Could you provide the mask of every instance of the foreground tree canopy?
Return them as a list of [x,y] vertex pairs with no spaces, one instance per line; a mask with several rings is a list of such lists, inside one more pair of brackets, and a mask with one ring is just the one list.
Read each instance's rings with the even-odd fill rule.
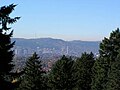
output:
[[13,68],[14,64],[13,66],[12,62],[14,54],[12,48],[15,43],[16,42],[11,42],[11,38],[13,33],[13,31],[9,31],[11,32],[9,33],[6,32],[12,28],[8,27],[9,24],[14,24],[20,17],[11,18],[10,15],[13,11],[16,5],[12,4],[8,6],[4,6],[0,8],[0,90],[9,90],[13,88],[11,83],[12,82],[7,79],[8,77],[9,75],[10,77],[10,72]]
[[77,78],[75,76],[75,70],[76,72],[74,65],[74,60],[73,62],[72,58],[67,58],[67,57],[63,55],[62,58],[55,63],[49,75],[50,82],[51,88],[53,90],[74,90],[72,89],[76,86]]
[[94,64],[94,62],[95,62],[93,53],[87,54],[86,52],[84,53],[83,53],[81,57],[76,60],[76,65],[74,66],[78,67],[75,69],[77,70],[76,74],[78,78],[77,87],[79,90],[91,90],[91,86],[92,78],[91,80],[92,76],[92,68]]
[[44,81],[44,76],[45,72],[43,71],[41,61],[39,59],[38,55],[35,53],[27,60],[26,65],[24,69],[24,73],[25,72],[22,78],[22,81],[18,89],[19,90],[45,90],[45,86],[43,85],[46,85],[42,82],[44,82],[43,79]]
[[[115,68],[118,69],[117,71],[119,71],[119,70],[119,66],[118,64],[116,68],[116,66],[117,62],[116,64],[117,61],[119,65],[119,60],[120,60],[120,59],[118,59],[117,60],[120,50],[120,34],[119,27],[118,29],[114,31],[111,33],[109,38],[103,38],[105,39],[101,42],[100,47],[100,56],[98,60],[96,60],[96,61],[93,68],[93,77],[92,86],[92,90],[107,90],[108,87],[113,87],[112,86],[108,86],[108,84],[111,85],[113,84],[110,84],[111,80],[110,82],[111,78],[110,80],[111,74],[113,77],[113,72],[115,71],[113,71]],[[117,79],[118,81],[120,80],[118,79]],[[110,88],[108,89],[111,90]],[[117,90],[119,89],[114,89]],[[119,75],[118,76],[119,78]],[[120,83],[119,84],[120,86]]]

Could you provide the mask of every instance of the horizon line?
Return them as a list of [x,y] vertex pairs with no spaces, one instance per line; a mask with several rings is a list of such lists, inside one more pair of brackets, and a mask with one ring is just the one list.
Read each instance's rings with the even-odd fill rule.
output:
[[13,37],[11,38],[20,39],[54,39],[66,41],[89,41],[87,42],[91,41],[96,42],[103,41],[101,40],[84,40],[78,39],[68,40],[61,38],[49,37],[34,37],[30,38],[22,37]]

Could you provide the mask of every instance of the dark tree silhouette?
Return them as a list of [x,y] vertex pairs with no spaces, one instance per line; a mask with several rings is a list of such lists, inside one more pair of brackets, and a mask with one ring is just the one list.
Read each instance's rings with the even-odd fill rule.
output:
[[52,90],[73,90],[74,89],[76,85],[77,79],[75,76],[75,72],[76,72],[74,65],[74,61],[70,58],[67,58],[67,57],[63,55],[63,57],[59,60],[56,62],[51,71],[49,75],[51,76],[49,76],[50,80],[50,85]]
[[12,24],[16,22],[20,17],[11,18],[10,15],[13,11],[16,5],[12,4],[8,6],[4,6],[0,8],[0,90],[10,90],[12,88],[12,84],[11,81],[8,80],[7,77],[10,76],[10,73],[14,66],[12,63],[13,58],[14,54],[14,50],[13,52],[12,47],[14,46],[15,42],[11,42],[11,38],[13,34],[13,29],[12,32],[11,30],[9,34],[7,31],[8,31],[12,28],[8,27],[9,24]]
[[78,78],[77,86],[78,90],[91,90],[92,75],[92,68],[94,64],[95,60],[94,61],[94,56],[92,52],[89,54],[88,55],[85,51],[85,53],[83,53],[81,57],[76,60],[76,64],[74,65],[78,68],[75,69],[77,69],[77,73],[76,74]]
[[18,89],[16,90],[46,90],[46,87],[44,86],[46,86],[44,82],[45,78],[44,74],[45,76],[45,71],[43,71],[41,61],[39,59],[38,55],[35,53],[27,60],[25,68],[24,67],[24,72],[25,72],[22,78],[22,80],[20,85]]
[[109,78],[108,78],[110,73],[111,73],[113,67],[112,67],[113,65],[116,61],[116,59],[119,53],[120,49],[120,32],[118,27],[117,30],[116,30],[111,33],[109,38],[104,38],[100,44],[100,56],[98,60],[97,59],[93,67],[93,75],[92,86],[92,90],[106,90],[106,87],[109,80]]

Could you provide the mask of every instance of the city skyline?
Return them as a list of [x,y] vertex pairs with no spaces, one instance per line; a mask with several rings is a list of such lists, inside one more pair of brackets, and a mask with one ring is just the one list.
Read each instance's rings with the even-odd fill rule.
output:
[[46,38],[46,37],[63,39],[66,40],[76,40],[95,41],[101,41],[104,37],[108,37],[110,32],[120,27],[120,19],[119,21],[120,14],[119,9],[120,11],[120,7],[119,5],[120,1],[116,0],[102,0],[98,1],[94,0],[49,0],[38,0],[34,1],[22,0],[11,0],[7,1],[3,0],[0,0],[0,6],[8,5],[14,3],[14,4],[18,4],[14,11],[11,15],[12,17],[17,16],[21,16],[21,18],[16,24],[12,25],[13,30],[14,28],[14,33],[13,37],[16,38]]

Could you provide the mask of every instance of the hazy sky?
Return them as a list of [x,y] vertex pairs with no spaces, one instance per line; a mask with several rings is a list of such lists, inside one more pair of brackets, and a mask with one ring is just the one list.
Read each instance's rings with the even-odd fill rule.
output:
[[80,40],[92,40],[90,41],[102,40],[104,36],[105,37],[108,37],[110,32],[114,30],[118,27],[120,27],[120,0],[0,0],[0,6],[12,4],[11,3],[19,4],[18,5],[15,9],[15,11],[10,15],[13,16],[21,16],[21,18],[16,24],[12,25],[12,26],[14,30],[14,37],[29,38],[36,38],[45,37],[60,38],[66,40],[71,40],[75,39]]

